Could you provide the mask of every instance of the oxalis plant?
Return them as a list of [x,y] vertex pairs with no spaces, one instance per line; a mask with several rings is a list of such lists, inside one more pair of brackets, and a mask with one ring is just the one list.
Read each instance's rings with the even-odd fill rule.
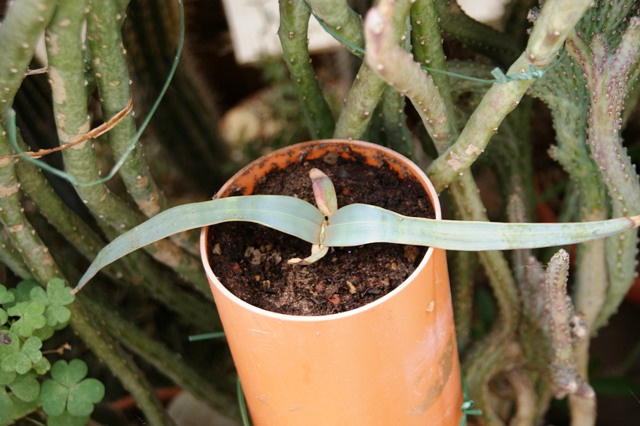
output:
[[[187,206],[194,223],[184,228],[230,219],[241,206],[250,220],[263,221],[307,240],[313,253],[298,263],[321,262],[323,251],[342,244],[360,244],[363,234],[391,240],[429,228],[416,244],[439,245],[448,240],[457,336],[468,394],[482,412],[473,422],[492,425],[541,423],[553,397],[566,397],[573,425],[596,423],[597,406],[589,375],[589,343],[616,312],[636,275],[638,238],[635,229],[580,244],[571,258],[563,250],[534,250],[514,242],[512,251],[458,251],[447,233],[484,226],[490,238],[476,238],[484,242],[497,240],[498,230],[519,239],[533,229],[539,245],[542,231],[532,225],[476,224],[494,219],[512,223],[536,223],[536,193],[540,168],[531,157],[542,148],[564,176],[557,188],[556,220],[577,224],[556,227],[557,242],[634,227],[640,210],[640,189],[637,172],[637,130],[622,134],[637,116],[640,30],[638,3],[632,0],[511,0],[505,10],[503,32],[474,21],[452,0],[404,0],[371,2],[338,0],[280,0],[279,33],[291,86],[297,92],[309,139],[364,139],[389,146],[422,166],[457,221],[426,222],[389,213],[370,206],[345,206],[333,212],[294,200],[254,196]],[[217,130],[217,110],[199,79],[200,63],[186,58],[173,70],[171,60],[180,47],[181,2],[67,0],[20,0],[8,4],[0,29],[0,274],[6,272],[8,292],[25,278],[45,289],[52,278],[74,284],[106,243],[173,205],[164,168],[152,173],[149,164],[177,166],[179,179],[211,193],[235,167]],[[229,396],[235,377],[199,368],[165,332],[155,334],[158,318],[138,316],[139,302],[128,307],[124,300],[145,300],[146,312],[171,312],[171,330],[220,330],[197,254],[196,238],[179,234],[148,245],[106,268],[96,279],[110,284],[107,298],[97,284],[77,294],[68,307],[70,327],[132,396],[150,424],[172,424],[139,363],[152,367],[211,407],[237,419],[238,406]],[[309,19],[316,19],[342,45],[341,80],[353,84],[336,98],[323,84],[323,74],[311,65],[307,31]],[[132,115],[146,118],[168,75],[176,75],[144,138],[145,148],[161,146],[168,152],[145,157],[135,135],[144,127]],[[4,392],[16,403],[35,404],[34,379],[44,387],[44,376],[26,380],[16,373],[17,383],[28,382],[29,395],[3,377]],[[65,184],[40,172],[47,167],[36,159],[52,153],[51,145],[61,152]],[[498,181],[498,201],[482,202],[475,177],[489,171]],[[2,324],[2,347],[24,342],[7,331],[22,318],[15,314]],[[112,185],[103,162],[111,156],[120,164],[118,185]],[[46,57],[35,54],[37,42],[44,34]],[[396,221],[383,226],[371,217]],[[53,368],[45,376],[59,382]],[[486,286],[478,284],[477,276],[486,276]],[[377,225],[363,233],[367,220]],[[166,228],[153,238],[174,232]]]
[[0,425],[12,424],[20,419],[38,412],[44,412],[48,425],[86,425],[96,403],[101,401],[105,393],[104,385],[96,379],[87,378],[88,368],[85,362],[79,359],[68,361],[60,359],[51,364],[46,355],[62,354],[65,349],[71,349],[67,343],[60,348],[47,351],[43,349],[43,343],[52,337],[55,331],[67,326],[72,313],[66,306],[72,303],[74,298],[69,287],[60,279],[51,279],[44,290],[35,280],[22,281],[13,289],[0,284]]

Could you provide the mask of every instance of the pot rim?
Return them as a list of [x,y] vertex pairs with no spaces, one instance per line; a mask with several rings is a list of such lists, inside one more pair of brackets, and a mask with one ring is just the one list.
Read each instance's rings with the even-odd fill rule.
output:
[[[333,314],[306,316],[277,313],[257,307],[239,298],[224,286],[212,270],[209,262],[207,246],[207,238],[209,226],[202,228],[200,238],[200,252],[206,274],[211,276],[216,287],[230,300],[248,310],[258,315],[283,320],[297,322],[310,322],[333,321],[360,314],[371,309],[376,308],[399,292],[411,282],[421,269],[423,269],[433,256],[435,248],[430,246],[423,258],[412,274],[403,281],[400,285],[390,292],[376,300],[360,307],[347,311]],[[436,220],[442,219],[440,202],[435,189],[423,170],[405,156],[390,149],[370,142],[356,140],[336,139],[324,139],[298,143],[280,148],[265,155],[288,151],[294,147],[304,147],[325,143],[333,143],[345,145],[353,145],[372,148],[399,161],[425,185],[425,189],[433,206]],[[245,166],[230,178],[216,194],[216,197],[230,186],[237,176],[243,174],[259,160],[257,159]]]

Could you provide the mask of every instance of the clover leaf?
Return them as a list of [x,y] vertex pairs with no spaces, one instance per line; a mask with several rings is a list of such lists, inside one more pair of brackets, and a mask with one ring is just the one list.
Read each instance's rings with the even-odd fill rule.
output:
[[[35,410],[46,403],[48,407],[54,407],[48,421],[49,425],[80,426],[87,423],[95,403],[101,400],[104,395],[104,386],[96,379],[85,379],[88,367],[81,361],[58,364],[57,371],[50,376],[55,380],[47,380],[45,385],[40,384],[39,377],[44,375],[52,368],[50,362],[41,352],[42,342],[52,336],[55,330],[66,326],[71,315],[67,305],[73,302],[74,298],[69,287],[60,278],[48,281],[46,291],[36,281],[30,280],[21,282],[13,289],[0,285],[0,356],[0,425],[9,424]],[[42,391],[43,387],[49,387],[49,391]]]
[[34,363],[33,362],[32,369],[39,375],[43,375],[47,373],[51,368],[51,364],[47,358],[43,356],[41,359]]
[[7,289],[4,285],[0,285],[0,304],[2,305],[13,302],[15,298],[14,294]]
[[23,280],[14,288],[10,290],[14,297],[14,303],[24,302],[31,300],[31,291],[35,288],[41,288],[36,280]]
[[5,425],[12,424],[17,420],[36,410],[39,404],[36,397],[35,400],[28,402],[23,401],[15,397],[15,395],[8,393],[4,387],[0,386],[0,425]]
[[85,426],[89,421],[89,416],[74,416],[66,412],[65,412],[58,416],[49,416],[47,420],[47,426]]
[[14,381],[16,375],[15,371],[7,372],[1,369],[0,370],[0,389],[5,385],[6,385]]
[[18,337],[11,332],[9,336],[13,335],[12,342],[8,345],[0,345],[0,368],[6,372],[15,372],[19,374],[25,374],[31,369],[34,364],[39,362],[42,358],[42,354],[40,350],[42,346],[42,342],[39,338],[32,336],[28,338],[22,343]]
[[12,416],[11,415],[14,409],[13,403],[9,395],[3,386],[0,386],[0,425],[10,424],[12,420]]
[[17,303],[8,309],[9,316],[21,317],[13,323],[11,329],[12,331],[22,337],[27,337],[32,336],[34,331],[46,326],[47,321],[44,315],[46,305],[40,300],[36,299]]
[[46,380],[41,387],[40,398],[43,402],[42,406],[45,412],[50,416],[59,416],[65,412],[66,404],[70,390],[55,380]]
[[[15,297],[12,292],[7,289],[4,285],[0,285],[0,305],[8,304],[14,301]],[[0,325],[5,324],[8,320],[8,314],[4,308],[0,308]]]
[[52,278],[47,284],[47,293],[50,301],[55,304],[62,305],[68,305],[74,301],[74,296],[71,292],[71,288],[67,286],[63,280],[58,278]]
[[3,368],[5,364],[7,358],[13,354],[20,351],[20,341],[18,337],[15,333],[10,332],[4,334],[4,339],[9,342],[4,344],[0,345],[0,370],[8,373],[13,371],[15,374],[15,369]]
[[[63,328],[68,322],[71,315],[69,309],[64,306],[73,302],[74,297],[71,293],[71,289],[65,285],[64,281],[55,277],[48,282],[46,291],[42,288],[32,281],[25,281],[20,283],[15,290],[16,296],[16,301],[15,306],[9,313],[9,315],[20,315],[26,309],[24,303],[41,303],[44,307],[43,316],[45,320],[43,325],[42,319],[38,318],[39,323],[33,325],[39,325],[32,330],[39,330],[46,326],[56,329]],[[46,339],[53,334],[53,330],[47,330],[43,333],[39,333],[39,337]]]
[[40,391],[40,384],[32,372],[26,374],[17,376],[12,383],[8,385],[9,389],[12,391],[14,396],[25,402],[30,402],[34,401],[38,398]]
[[46,292],[47,296],[47,306],[45,314],[48,326],[56,328],[61,328],[67,324],[70,318],[71,314],[68,308],[64,307],[74,301],[74,297],[71,292],[71,288],[66,285],[62,279],[54,278],[47,283],[47,288]]
[[72,416],[82,417],[90,415],[94,408],[94,404],[103,399],[105,391],[103,384],[94,378],[85,378],[88,370],[87,366],[83,361],[76,359],[68,363],[63,360],[56,361],[51,370],[51,379],[45,381],[41,387],[40,397],[43,402],[42,408],[50,416],[60,416],[66,411]]

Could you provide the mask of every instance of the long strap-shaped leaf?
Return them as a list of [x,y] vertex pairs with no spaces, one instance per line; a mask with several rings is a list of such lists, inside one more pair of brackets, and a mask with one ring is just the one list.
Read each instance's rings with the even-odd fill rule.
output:
[[640,226],[640,216],[627,217],[595,222],[547,224],[477,222],[436,220],[403,216],[378,207],[361,204],[352,204],[341,208],[330,217],[328,225],[325,230],[324,246],[352,246],[378,242],[384,242],[438,247],[449,250],[468,251],[500,250],[544,247],[577,243],[607,237]]
[[73,292],[78,291],[101,269],[122,257],[140,248],[174,234],[188,230],[224,222],[239,221],[258,223],[302,239],[312,244],[318,244],[320,232],[324,217],[317,208],[305,201],[292,197],[272,195],[257,195],[242,197],[232,197],[174,207],[166,210],[119,236],[101,250],[79,282]]

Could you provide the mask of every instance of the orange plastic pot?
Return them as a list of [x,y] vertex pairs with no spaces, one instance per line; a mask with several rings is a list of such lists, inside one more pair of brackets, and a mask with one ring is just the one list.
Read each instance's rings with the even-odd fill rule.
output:
[[[236,297],[219,282],[209,264],[207,242],[208,227],[201,233],[201,255],[253,422],[255,426],[372,425],[459,425],[461,417],[462,391],[445,251],[430,247],[418,268],[407,280],[392,292],[370,304],[348,312],[323,316],[294,316],[275,313],[257,308]],[[437,218],[441,218],[440,205],[434,189],[422,171],[407,159],[392,151],[370,143],[332,140],[302,143],[276,151],[244,168],[222,187],[216,197],[226,197],[234,189],[243,188],[248,195],[252,192],[256,181],[275,169],[285,168],[292,163],[321,157],[333,151],[343,157],[360,158],[373,166],[390,166],[402,178],[410,174],[417,178],[431,198]]]

